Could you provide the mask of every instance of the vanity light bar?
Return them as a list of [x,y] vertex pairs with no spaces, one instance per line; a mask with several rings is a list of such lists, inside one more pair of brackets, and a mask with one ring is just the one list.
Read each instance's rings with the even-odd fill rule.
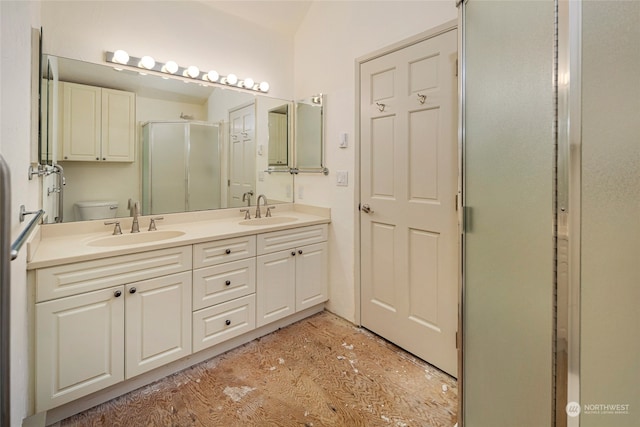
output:
[[182,67],[172,60],[165,63],[156,62],[151,56],[144,56],[140,58],[129,56],[124,50],[117,50],[113,52],[106,51],[106,62],[116,65],[115,69],[120,70],[124,67],[135,70],[142,74],[148,71],[158,75],[167,76],[171,75],[180,77],[189,80],[197,81],[201,84],[216,84],[235,87],[264,93],[268,92],[270,87],[267,81],[260,82],[256,82],[251,78],[239,79],[235,74],[229,74],[225,76],[219,75],[215,70],[207,71],[201,71],[196,66]]

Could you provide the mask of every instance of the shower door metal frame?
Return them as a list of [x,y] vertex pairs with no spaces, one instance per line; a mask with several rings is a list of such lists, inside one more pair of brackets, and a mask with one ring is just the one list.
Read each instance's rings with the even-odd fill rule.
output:
[[556,314],[558,321],[566,325],[566,331],[556,331],[556,350],[560,352],[566,349],[565,357],[560,353],[555,354],[556,371],[566,372],[566,378],[556,378],[555,403],[557,425],[565,425],[569,427],[577,427],[581,424],[579,414],[571,415],[570,404],[575,410],[580,401],[580,352],[581,246],[581,173],[582,167],[581,100],[582,1],[557,0],[558,10],[558,53],[557,88],[558,92],[557,119],[558,124],[557,191],[557,206],[556,219],[558,226],[558,242],[564,240],[566,244],[566,251],[558,246],[556,259],[558,273],[561,265],[566,265],[566,270],[563,274],[557,274],[556,285],[557,296],[564,296],[557,305]]

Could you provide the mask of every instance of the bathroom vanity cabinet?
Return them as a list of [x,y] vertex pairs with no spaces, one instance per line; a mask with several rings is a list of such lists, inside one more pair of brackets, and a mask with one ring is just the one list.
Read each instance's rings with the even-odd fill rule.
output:
[[192,265],[191,246],[187,246],[63,265],[36,270],[36,410],[42,411],[76,399],[180,358],[191,353],[191,271]]
[[257,268],[258,281],[257,286],[257,326],[264,325],[327,300],[327,226],[313,226],[289,230],[278,231],[258,235],[257,243],[258,247]]
[[41,412],[60,406],[206,349],[245,339],[242,343],[270,332],[269,328],[259,328],[295,314],[319,306],[327,300],[327,224],[321,224],[204,242],[35,269],[36,411]]
[[68,161],[90,161],[133,162],[135,149],[135,93],[66,82],[60,82],[63,101],[61,123],[62,131],[61,160]]
[[193,340],[193,351],[199,351],[254,329],[256,325],[255,315],[256,267],[255,263],[256,247],[256,235],[199,244],[194,245]]

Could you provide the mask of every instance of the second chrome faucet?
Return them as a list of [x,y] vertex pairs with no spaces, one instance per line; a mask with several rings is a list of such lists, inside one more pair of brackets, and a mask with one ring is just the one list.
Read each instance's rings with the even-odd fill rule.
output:
[[[262,216],[260,205],[260,201],[263,200],[263,206],[267,209],[265,217],[271,217],[271,209],[276,208],[273,206],[268,206],[268,202],[266,197],[264,194],[260,194],[257,199],[256,205],[256,209],[255,218],[261,218]],[[246,208],[239,211],[245,214],[245,220],[250,218],[250,213],[248,208]],[[245,199],[243,195],[243,202]],[[245,193],[245,195],[247,194],[249,193]]]

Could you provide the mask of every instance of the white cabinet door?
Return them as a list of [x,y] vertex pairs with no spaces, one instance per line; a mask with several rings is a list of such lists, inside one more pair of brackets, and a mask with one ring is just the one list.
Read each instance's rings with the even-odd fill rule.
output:
[[262,326],[295,313],[295,267],[296,254],[295,249],[257,256],[257,287],[256,292],[257,296],[256,321],[258,327]]
[[297,248],[296,261],[296,311],[300,311],[326,301],[328,297],[327,251],[327,242]]
[[124,376],[124,286],[110,288],[36,304],[36,355],[36,413],[55,407],[122,381]]
[[96,161],[100,159],[101,126],[101,88],[90,86],[63,82],[63,100],[62,135],[63,139],[61,160],[87,161]]
[[62,82],[63,93],[62,137],[63,141],[61,159],[68,161],[105,161],[134,162],[135,140],[135,93],[128,92],[66,82]]
[[191,271],[134,283],[125,287],[126,301],[125,307],[126,325],[126,349],[125,362],[127,379],[191,354]]
[[101,161],[109,161],[130,162],[134,161],[135,135],[135,94],[130,92],[108,89],[102,89],[101,108],[102,125],[101,128]]

